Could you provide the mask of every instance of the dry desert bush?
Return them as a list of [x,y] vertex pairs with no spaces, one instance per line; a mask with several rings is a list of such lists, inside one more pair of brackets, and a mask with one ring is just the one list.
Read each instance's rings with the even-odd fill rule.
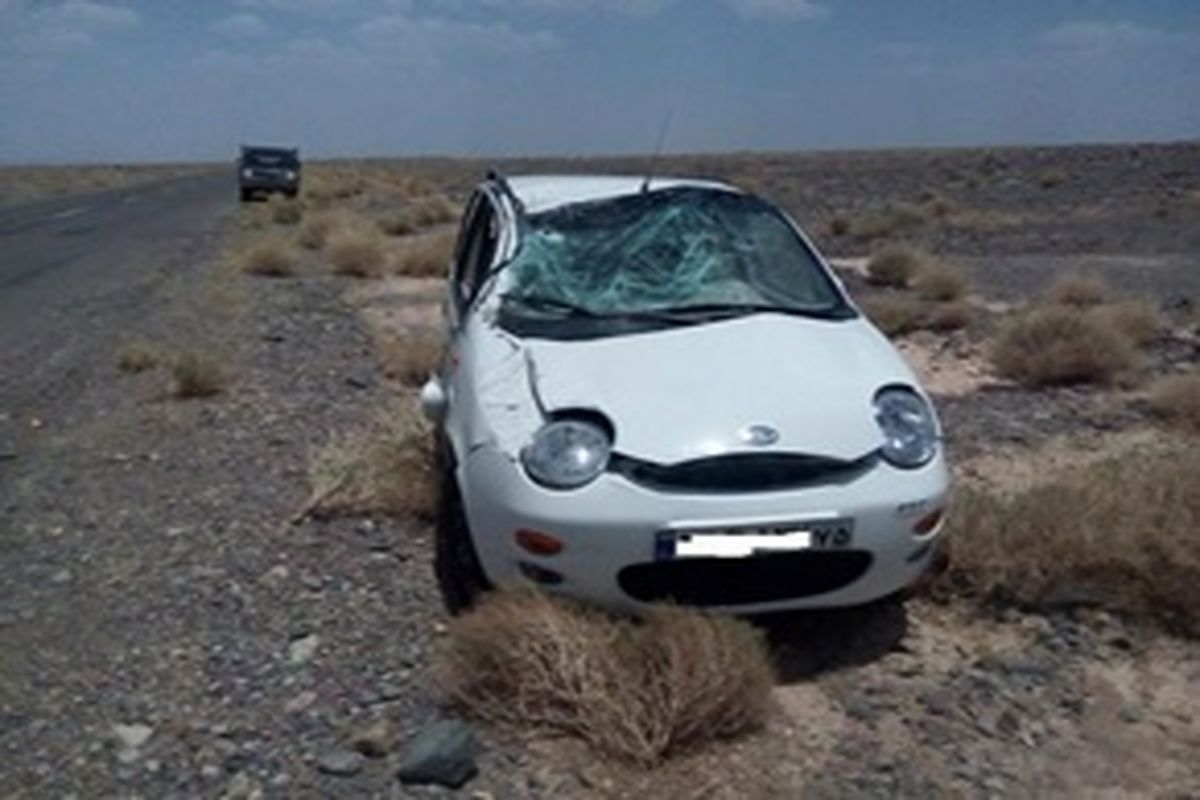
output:
[[924,253],[902,244],[885,248],[872,256],[867,265],[867,280],[874,285],[895,288],[906,288],[918,273],[929,266],[929,258]]
[[393,236],[406,236],[439,225],[453,221],[458,217],[459,211],[451,201],[442,195],[428,195],[410,199],[403,208],[386,216],[378,221],[378,225],[383,232]]
[[394,273],[411,277],[446,277],[455,246],[456,232],[455,228],[444,228],[437,231],[406,238],[397,251],[393,264]]
[[1118,329],[1106,326],[1093,316],[1069,306],[1053,305],[1031,309],[1011,319],[1002,327],[992,344],[991,359],[1000,374],[1018,382],[1035,386],[1062,385],[1082,383],[1111,383],[1119,376],[1136,366],[1139,360],[1135,345],[1129,337]]
[[1155,339],[1166,328],[1166,322],[1160,312],[1148,301],[1137,299],[1132,299],[1092,306],[1087,310],[1088,315],[1094,318],[1098,324],[1117,330],[1139,345],[1144,345]]
[[330,235],[338,224],[338,218],[334,213],[323,211],[315,214],[307,215],[301,225],[297,239],[298,243],[306,249],[317,251],[324,247]]
[[372,230],[356,226],[351,226],[342,229],[331,235],[325,249],[326,255],[335,273],[352,277],[367,278],[381,277],[384,272],[386,264],[386,252],[378,234]]
[[243,271],[256,275],[274,277],[285,277],[294,274],[296,267],[296,255],[289,243],[280,236],[268,236],[252,243],[235,258]]
[[362,430],[334,438],[312,456],[310,470],[311,495],[297,516],[317,515],[326,516],[347,513],[357,514],[379,512],[431,519],[435,505],[435,487],[431,432],[428,425],[414,407],[402,406],[381,415]]
[[1051,482],[1007,496],[968,489],[959,493],[951,511],[947,540],[951,566],[939,582],[940,588],[993,601],[1012,602],[1029,607],[1050,607],[1082,603],[1155,618],[1174,628],[1200,633],[1200,492],[1196,491],[1196,476],[1200,470],[1200,451],[1192,449],[1175,452],[1141,452],[1098,463]]
[[274,223],[281,225],[294,225],[300,222],[303,216],[303,207],[298,201],[275,194],[269,196],[268,204],[271,218]]
[[1109,301],[1111,297],[1111,291],[1105,282],[1097,278],[1078,274],[1069,274],[1059,278],[1049,287],[1048,294],[1051,301],[1055,303],[1082,308],[1099,305]]
[[228,382],[228,376],[219,359],[213,354],[198,350],[185,350],[177,355],[172,366],[172,375],[174,382],[173,392],[176,396],[182,398],[196,398],[213,396],[221,392]]
[[392,338],[381,341],[380,346],[385,374],[409,387],[419,387],[432,375],[440,363],[445,345],[444,336],[429,332],[412,332],[402,338]]
[[963,301],[952,301],[954,302],[937,303],[928,308],[920,326],[931,331],[944,332],[961,329],[967,327],[975,316],[975,309],[970,303]]
[[129,373],[138,373],[152,369],[157,366],[160,356],[158,349],[149,343],[141,340],[128,342],[117,354],[117,366],[121,371]]
[[864,298],[860,304],[865,314],[881,331],[890,336],[900,336],[922,328],[928,311],[927,304],[909,296],[900,294],[883,294]]
[[966,294],[968,283],[965,273],[959,268],[940,261],[928,261],[917,273],[912,281],[913,287],[922,299],[938,302],[949,302],[959,300]]
[[1150,387],[1150,408],[1154,414],[1170,425],[1200,435],[1200,372],[1163,377]]
[[853,218],[850,223],[850,232],[858,238],[866,240],[887,238],[911,232],[925,225],[927,218],[925,210],[918,206],[906,203],[889,203],[866,211]]
[[450,705],[477,718],[520,729],[578,737],[603,754],[641,765],[652,765],[664,758],[714,740],[727,739],[760,727],[766,718],[774,673],[761,633],[743,621],[669,607],[654,609],[641,621],[618,618],[529,591],[494,593],[474,610],[454,621],[436,673],[440,690]]

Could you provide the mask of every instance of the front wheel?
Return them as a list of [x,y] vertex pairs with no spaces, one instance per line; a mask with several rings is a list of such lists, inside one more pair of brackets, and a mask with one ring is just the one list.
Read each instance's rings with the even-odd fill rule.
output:
[[456,615],[470,609],[483,593],[491,588],[478,559],[471,537],[461,497],[452,467],[439,468],[439,493],[438,514],[435,529],[435,544],[434,565],[436,580],[446,608],[451,614]]

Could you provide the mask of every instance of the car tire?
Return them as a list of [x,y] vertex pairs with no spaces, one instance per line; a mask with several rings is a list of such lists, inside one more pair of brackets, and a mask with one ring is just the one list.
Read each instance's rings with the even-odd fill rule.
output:
[[253,191],[246,189],[240,189],[240,202],[245,203],[251,201],[253,196]]
[[469,610],[484,592],[491,588],[480,563],[472,540],[464,508],[452,465],[439,466],[439,488],[438,511],[435,530],[434,572],[446,608],[453,616]]

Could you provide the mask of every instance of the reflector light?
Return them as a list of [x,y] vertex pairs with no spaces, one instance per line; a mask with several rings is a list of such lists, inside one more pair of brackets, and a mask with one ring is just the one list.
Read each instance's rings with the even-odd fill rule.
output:
[[551,535],[528,529],[518,529],[514,535],[515,540],[520,547],[531,554],[539,556],[554,556],[563,550],[563,543]]

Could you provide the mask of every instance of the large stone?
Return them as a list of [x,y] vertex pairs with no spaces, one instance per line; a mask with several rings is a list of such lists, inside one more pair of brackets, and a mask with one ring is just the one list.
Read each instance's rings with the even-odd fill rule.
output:
[[325,774],[342,777],[347,777],[357,774],[363,767],[364,759],[362,755],[352,750],[337,749],[325,752],[319,755],[316,760],[316,766],[319,771]]
[[456,720],[443,720],[430,725],[413,739],[405,750],[398,773],[400,781],[407,784],[437,784],[452,788],[461,787],[477,773],[476,759],[481,751],[472,729],[464,723]]

